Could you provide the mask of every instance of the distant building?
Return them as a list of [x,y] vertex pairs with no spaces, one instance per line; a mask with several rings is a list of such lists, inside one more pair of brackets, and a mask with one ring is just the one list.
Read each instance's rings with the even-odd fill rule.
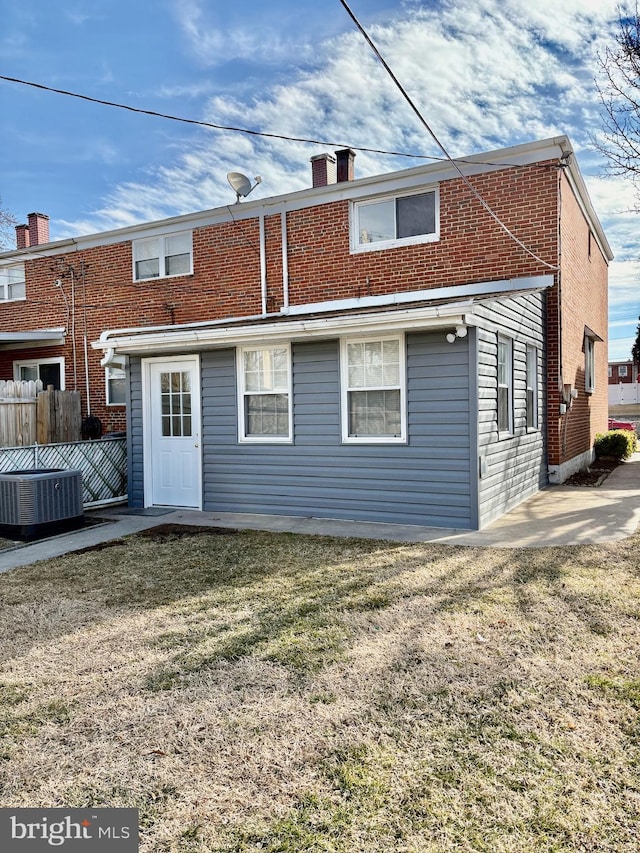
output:
[[626,361],[619,361],[609,362],[608,367],[608,385],[617,385],[620,383],[634,383],[638,381],[638,366],[634,364],[630,359]]
[[609,405],[635,405],[640,403],[640,389],[639,385],[640,379],[638,365],[629,360],[623,361],[613,361],[608,363],[608,391]]

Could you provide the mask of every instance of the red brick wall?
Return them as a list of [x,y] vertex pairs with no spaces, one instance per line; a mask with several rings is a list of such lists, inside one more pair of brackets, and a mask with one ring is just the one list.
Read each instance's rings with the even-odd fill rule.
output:
[[[548,452],[550,465],[558,465],[592,448],[596,433],[606,431],[608,411],[608,367],[607,344],[608,338],[607,263],[593,235],[589,236],[589,228],[566,177],[563,173],[560,180],[561,202],[561,269],[560,286],[549,295],[548,306],[549,339]],[[595,391],[590,394],[585,392],[585,364],[584,339],[585,325],[604,340],[595,343]],[[578,390],[578,397],[572,403],[567,414],[560,416],[561,384],[569,384]],[[556,359],[553,349],[557,340],[559,326],[562,333],[562,346]]]
[[[131,243],[118,243],[51,258],[35,258],[27,264],[27,301],[0,304],[0,325],[6,331],[69,326],[65,302],[54,281],[60,277],[69,303],[72,299],[69,265],[75,270],[75,321],[77,388],[85,398],[83,335],[86,316],[87,339],[94,342],[105,329],[186,323],[262,313],[259,223],[257,218],[206,226],[193,231],[194,275],[133,283]],[[520,248],[485,211],[461,178],[440,184],[440,239],[433,243],[350,255],[348,201],[339,201],[286,213],[290,304],[296,304],[550,273],[549,269]],[[557,167],[553,162],[496,171],[470,179],[497,215],[531,250],[553,265],[557,258]],[[564,368],[575,373],[580,369],[574,351],[583,345],[570,316],[585,306],[585,284],[596,278],[600,283],[606,270],[594,240],[591,260],[585,256],[587,227],[566,187],[563,217],[566,274],[563,280],[563,322],[571,339]],[[267,311],[276,313],[284,302],[281,216],[265,215],[267,286]],[[102,354],[88,347],[92,413],[102,419],[106,431],[124,429],[125,408],[104,406],[104,371],[99,364]],[[74,388],[71,334],[63,348],[0,354],[0,378],[11,378],[13,359],[41,355],[65,355],[67,388]],[[583,393],[578,407],[590,409],[593,424],[600,423],[601,396],[586,400]],[[596,300],[589,310],[596,313],[589,325],[606,338],[600,301]],[[606,345],[598,345],[598,359],[606,358]],[[572,433],[571,446],[577,445]]]

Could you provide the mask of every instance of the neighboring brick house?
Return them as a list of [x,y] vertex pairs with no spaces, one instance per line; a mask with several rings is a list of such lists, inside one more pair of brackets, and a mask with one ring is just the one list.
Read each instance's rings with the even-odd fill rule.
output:
[[640,403],[640,377],[637,365],[631,359],[624,361],[608,362],[608,398],[609,406],[634,406]]
[[[459,163],[465,179],[446,161],[368,178],[354,179],[354,154],[348,149],[312,158],[312,188],[94,235],[33,246],[0,255],[6,282],[0,338],[0,378],[11,377],[22,364],[59,364],[67,387],[77,387],[110,432],[127,426],[129,453],[129,499],[132,506],[187,506],[217,512],[252,512],[408,523],[466,529],[482,527],[550,482],[559,482],[592,460],[594,436],[607,428],[607,271],[612,255],[565,136],[469,157]],[[115,394],[126,394],[127,406],[105,399],[105,368]],[[8,286],[24,268],[24,294]]]
[[638,366],[634,364],[631,360],[624,361],[608,362],[608,385],[631,384],[639,381],[638,370]]

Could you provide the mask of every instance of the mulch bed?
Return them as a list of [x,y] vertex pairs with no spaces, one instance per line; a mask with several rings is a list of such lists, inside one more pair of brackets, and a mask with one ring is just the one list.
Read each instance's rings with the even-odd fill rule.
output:
[[619,465],[624,463],[617,459],[606,458],[597,458],[590,467],[574,474],[565,481],[562,485],[575,486],[598,487],[605,482],[611,472],[616,469]]

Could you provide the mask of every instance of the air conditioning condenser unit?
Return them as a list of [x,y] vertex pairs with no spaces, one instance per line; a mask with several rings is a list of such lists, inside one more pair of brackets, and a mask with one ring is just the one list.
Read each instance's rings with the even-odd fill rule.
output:
[[60,532],[80,526],[84,523],[82,486],[82,471],[73,469],[51,469],[16,470],[0,474],[0,535],[12,538],[28,539]]

